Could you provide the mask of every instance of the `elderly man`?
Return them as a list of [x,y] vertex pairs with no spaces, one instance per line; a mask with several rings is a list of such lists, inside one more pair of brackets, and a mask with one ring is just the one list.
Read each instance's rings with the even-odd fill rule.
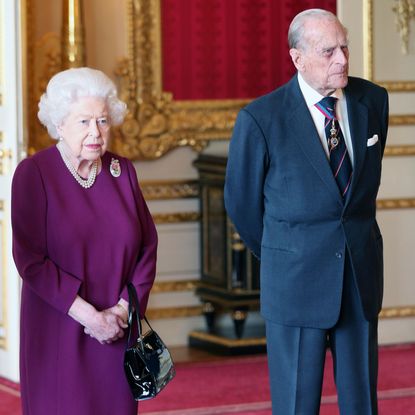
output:
[[246,244],[261,261],[261,311],[266,321],[268,357],[274,415],[311,415],[319,413],[326,346],[330,347],[334,362],[339,406],[341,415],[362,415],[377,414],[377,323],[383,295],[383,267],[382,238],[376,219],[376,198],[380,182],[382,158],[385,146],[388,126],[388,98],[386,90],[365,80],[348,76],[348,61],[349,57],[347,32],[335,15],[324,10],[312,9],[298,14],[291,23],[288,36],[291,58],[298,72],[287,84],[251,103],[239,113],[230,146],[225,189],[225,202],[228,213]]

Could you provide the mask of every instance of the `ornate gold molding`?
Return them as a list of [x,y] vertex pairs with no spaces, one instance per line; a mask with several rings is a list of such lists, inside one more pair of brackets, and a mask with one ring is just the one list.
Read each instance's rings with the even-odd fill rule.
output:
[[202,310],[203,306],[187,306],[183,307],[173,307],[159,308],[149,309],[146,313],[146,317],[151,320],[155,319],[178,318],[185,318],[198,316],[202,316]]
[[29,135],[28,152],[29,156],[37,151],[50,146],[54,141],[48,134],[46,129],[41,125],[37,117],[38,103],[41,95],[45,92],[48,81],[55,74],[61,70],[61,43],[59,34],[49,32],[36,42],[30,37],[34,27],[28,29],[28,50],[32,50],[28,55],[28,62],[30,70],[28,71],[29,81],[28,87],[29,91],[28,95],[29,103],[28,117]]
[[397,146],[399,145],[393,146],[386,146],[384,154],[386,156],[414,156],[415,154],[415,145],[403,145]]
[[[183,307],[173,307],[159,308],[149,309],[145,315],[150,319],[156,319],[179,318],[195,317],[203,315],[203,306],[185,306]],[[396,307],[387,307],[382,309],[379,315],[379,319],[402,318],[411,318],[415,317],[415,306],[398,306]]]
[[158,293],[172,292],[185,291],[194,291],[197,285],[198,280],[177,280],[175,281],[167,281],[155,282],[151,290],[151,294]]
[[388,91],[393,92],[410,92],[415,91],[415,81],[374,81],[377,83],[387,89]]
[[413,115],[390,115],[389,120],[389,124],[392,125],[414,125],[415,123],[415,114]]
[[199,194],[198,180],[173,180],[171,181],[142,181],[140,185],[143,195],[146,200],[165,200],[187,198],[196,198]]
[[220,345],[231,348],[233,347],[250,346],[257,346],[266,345],[266,337],[246,338],[237,339],[227,338],[213,334],[200,331],[193,331],[188,335],[194,338],[201,340],[209,342],[216,345]]
[[381,199],[377,200],[376,205],[377,205],[377,209],[381,210],[392,209],[402,209],[415,208],[415,198],[404,198],[402,199]]
[[85,66],[86,59],[85,42],[85,35],[83,11],[83,0],[64,0],[62,10],[62,34],[61,38],[62,44],[61,49],[62,53],[61,57],[62,67],[67,68],[80,67]]
[[395,18],[396,26],[401,38],[402,43],[401,48],[404,55],[408,54],[409,39],[411,19],[415,19],[415,0],[395,0],[395,4],[392,8],[396,15]]
[[175,101],[171,93],[162,89],[160,0],[127,0],[129,19],[129,56],[118,64],[116,73],[120,81],[120,96],[128,104],[129,112],[123,125],[113,131],[113,150],[132,159],[146,158],[155,159],[178,147],[188,146],[197,151],[201,151],[212,140],[225,140],[229,139],[238,110],[249,101],[242,100]]
[[[6,233],[4,219],[0,219],[0,247],[2,248],[0,253],[1,259],[0,282],[1,307],[0,332],[0,348],[5,349],[7,348],[7,328],[6,324],[7,320],[7,300],[6,271],[7,273],[6,264],[7,253],[6,250]],[[3,200],[0,200],[0,211],[4,214],[4,208],[5,204]]]
[[[373,40],[374,36],[373,22],[374,12],[373,10],[374,0],[364,0],[363,7],[363,24],[364,28],[363,33],[364,46],[363,50],[364,58],[364,77],[384,87],[391,92],[404,92],[415,91],[415,81],[383,81],[375,80],[374,75],[374,44]],[[415,116],[411,115],[407,117],[415,117]]]
[[3,148],[3,133],[4,132],[0,131],[0,176],[7,172],[8,168],[10,165],[12,158],[12,153],[10,149],[7,149]]
[[85,49],[84,30],[82,6],[83,0],[62,0],[62,34],[50,32],[43,35],[40,39],[36,38],[36,8],[43,5],[37,0],[26,0],[23,5],[26,18],[26,42],[27,68],[31,68],[27,73],[28,104],[27,119],[29,133],[28,148],[28,154],[31,155],[37,151],[50,146],[54,141],[49,136],[46,130],[37,119],[38,104],[40,97],[44,92],[50,78],[64,67],[81,66],[85,64]]
[[386,307],[382,309],[380,315],[378,316],[382,319],[393,318],[400,318],[415,317],[415,306],[400,306],[396,307]]
[[200,217],[200,212],[177,212],[175,213],[158,213],[152,214],[153,219],[156,224],[168,224],[188,222],[194,222],[199,221]]

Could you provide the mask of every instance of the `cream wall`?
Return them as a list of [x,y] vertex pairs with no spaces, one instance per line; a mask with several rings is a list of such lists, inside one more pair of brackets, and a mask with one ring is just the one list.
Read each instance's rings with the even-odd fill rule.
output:
[[[415,306],[415,282],[414,278],[415,258],[412,252],[415,241],[415,217],[413,209],[402,209],[380,210],[378,216],[383,231],[385,244],[385,307]],[[118,61],[128,55],[128,13],[125,1],[113,0],[89,0],[85,2],[85,16],[87,65],[103,70],[115,79],[114,72]],[[157,224],[160,241],[157,282],[197,280],[200,274],[199,227],[197,222]],[[390,0],[376,0],[374,18],[374,42],[376,49],[374,64],[376,76],[385,77],[391,80],[406,80],[415,74],[415,26],[413,29],[409,56],[405,59],[398,53],[396,59],[389,59],[392,48],[394,55],[400,48],[400,37],[396,34]],[[186,344],[189,330],[204,327],[204,321],[198,313],[199,299],[190,291],[152,293],[149,309],[174,309],[176,313],[189,314],[189,317],[153,319],[154,326],[161,331],[170,345]],[[187,148],[173,151],[157,161],[141,161],[135,163],[140,181],[169,180],[183,179],[190,180],[197,178],[197,173],[191,165],[197,154]],[[364,76],[366,60],[364,52],[366,33],[364,18],[364,0],[338,0],[338,14],[349,30],[351,57],[351,75]],[[385,157],[384,170],[380,198],[415,198],[415,165],[413,156]],[[415,318],[401,318],[382,320],[380,327],[380,338],[383,343],[415,341]],[[40,21],[35,35],[41,39],[51,32],[59,33],[60,6],[56,0],[43,0],[50,5],[37,10],[36,18]],[[197,199],[178,199],[163,201],[150,201],[149,206],[153,214],[198,211]],[[415,92],[405,92],[390,93],[391,114],[412,114],[415,107]],[[399,145],[408,144],[415,145],[415,128],[412,124],[390,127],[389,144]],[[208,147],[206,151],[216,153],[226,152],[228,144],[219,142]],[[392,34],[385,38],[384,32]],[[396,65],[397,58],[401,64]]]

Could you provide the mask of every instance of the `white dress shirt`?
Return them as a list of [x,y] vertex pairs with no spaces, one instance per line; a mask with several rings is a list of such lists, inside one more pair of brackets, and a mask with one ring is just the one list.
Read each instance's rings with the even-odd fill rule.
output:
[[[329,151],[328,144],[325,132],[324,123],[325,117],[315,106],[315,104],[325,97],[309,86],[299,72],[298,74],[298,80],[300,88],[312,117],[321,141],[323,147],[326,153],[327,157],[329,157]],[[348,118],[346,97],[345,96],[342,89],[337,89],[331,96],[338,98],[336,106],[336,116],[340,125],[348,152],[352,166],[354,165],[353,149]]]

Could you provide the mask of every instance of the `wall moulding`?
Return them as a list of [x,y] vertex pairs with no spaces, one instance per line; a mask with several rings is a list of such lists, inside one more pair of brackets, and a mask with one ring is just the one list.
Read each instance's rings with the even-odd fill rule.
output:
[[[1,309],[0,318],[0,349],[7,349],[7,329],[6,325],[7,319],[7,314],[6,275],[7,270],[6,267],[7,262],[6,260],[7,256],[6,249],[6,233],[4,221],[0,218],[0,255],[1,259],[0,280],[0,291],[1,298],[0,305]],[[0,211],[2,217],[6,208],[4,208],[5,205],[3,200],[0,200]]]
[[[415,91],[415,80],[378,80],[375,75],[375,53],[374,30],[374,0],[364,0],[363,5],[363,28],[364,46],[363,50],[364,62],[364,77],[384,87],[390,92],[402,92],[402,93]],[[390,125],[415,125],[415,114],[409,114],[407,115],[390,115]],[[395,155],[393,149],[389,152],[386,148],[385,155]],[[393,16],[393,12],[398,13],[391,5],[391,19]],[[406,152],[405,155],[415,155],[411,149],[410,152]],[[399,148],[403,146],[395,146]]]
[[401,199],[381,199],[377,200],[376,205],[377,203],[377,209],[381,210],[392,209],[402,209],[415,208],[415,198],[403,198]]
[[189,198],[197,198],[199,194],[199,186],[197,180],[173,180],[169,181],[142,181],[140,184],[144,197],[147,201],[152,200],[165,200]]
[[[192,317],[203,316],[203,306],[184,306],[182,307],[151,308],[147,311],[146,316],[151,320],[156,319],[179,318],[187,318]],[[396,307],[387,307],[382,309],[379,316],[380,319],[403,318],[411,318],[415,317],[415,306],[398,306]]]
[[[364,77],[386,88],[390,92],[411,92],[415,91],[415,80],[404,81],[400,80],[378,80],[375,76],[375,62],[374,55],[375,57],[374,38],[374,0],[364,0],[364,58],[365,56],[364,65]],[[411,125],[415,124],[415,114],[408,115],[394,115],[390,116],[390,125]],[[391,14],[393,11],[392,6],[391,8]]]
[[[415,80],[377,80],[375,74],[375,54],[376,54],[374,38],[375,38],[374,31],[374,7],[375,3],[374,0],[364,0],[363,6],[364,44],[364,77],[382,86],[383,86],[391,92],[406,92],[415,91]],[[391,3],[391,18],[393,18],[393,8]],[[415,117],[415,115],[411,115],[407,117]]]
[[177,280],[175,281],[156,281],[153,286],[151,290],[151,294],[160,293],[172,292],[185,291],[195,291],[198,281],[199,280]]
[[121,97],[128,105],[129,113],[122,126],[114,130],[113,145],[114,151],[131,159],[158,159],[175,148],[188,146],[197,151],[201,151],[213,140],[228,140],[238,111],[249,100],[207,100],[175,101],[171,93],[162,90],[161,39],[161,23],[160,0],[127,0],[129,31],[129,56],[120,62],[116,70],[116,74],[119,80]]
[[385,150],[384,155],[389,157],[394,156],[414,156],[415,154],[415,145],[395,145],[393,146],[386,146]]
[[163,213],[156,213],[152,214],[153,219],[155,223],[159,225],[162,224],[174,224],[188,222],[195,222],[199,221],[201,216],[199,212],[189,211],[191,212],[185,212]]

